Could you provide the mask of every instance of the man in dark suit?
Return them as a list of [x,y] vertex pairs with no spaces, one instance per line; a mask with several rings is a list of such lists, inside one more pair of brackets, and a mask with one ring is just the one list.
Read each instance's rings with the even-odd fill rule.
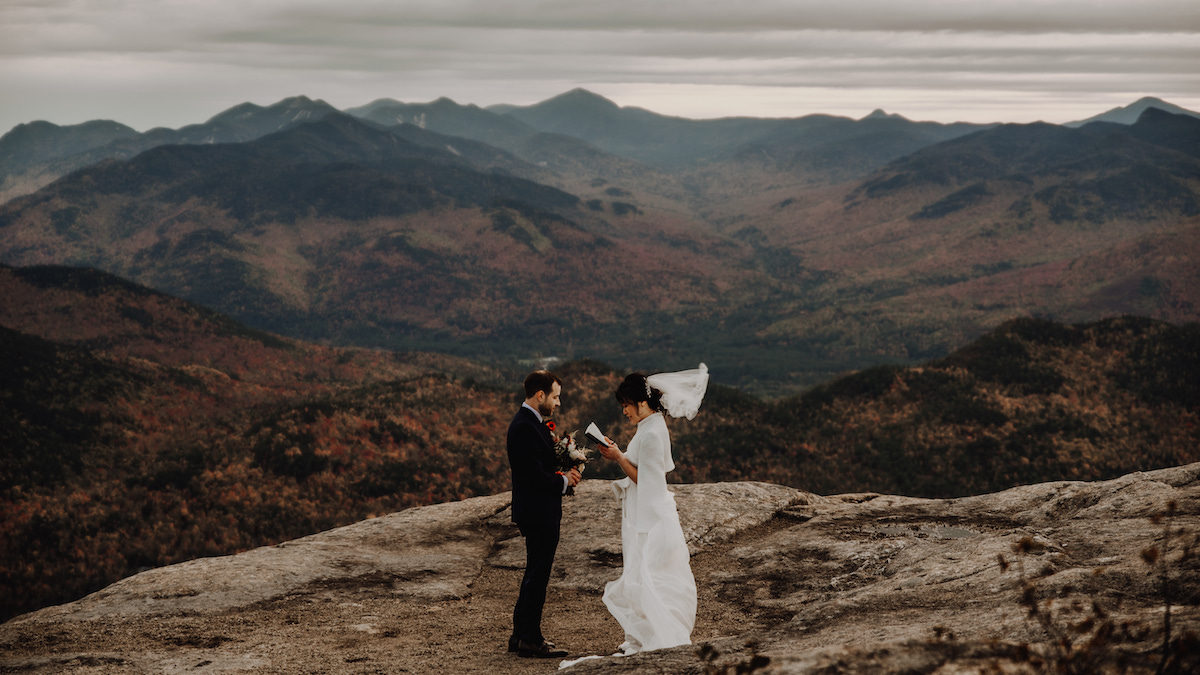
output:
[[568,487],[578,484],[581,476],[575,468],[564,474],[558,471],[551,434],[544,421],[553,415],[560,403],[561,381],[549,371],[539,370],[528,375],[524,384],[526,399],[510,424],[507,434],[507,450],[512,476],[512,517],[526,542],[526,566],[513,616],[514,630],[507,647],[522,657],[560,658],[568,654],[545,639],[541,631],[541,621],[552,565],[559,540],[562,497]]

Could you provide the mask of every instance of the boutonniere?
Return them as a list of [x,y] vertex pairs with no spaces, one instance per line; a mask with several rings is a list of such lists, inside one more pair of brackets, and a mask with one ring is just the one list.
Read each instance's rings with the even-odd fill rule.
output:
[[546,419],[544,423],[553,438],[558,439],[555,433],[556,429],[556,425],[554,421],[550,419]]

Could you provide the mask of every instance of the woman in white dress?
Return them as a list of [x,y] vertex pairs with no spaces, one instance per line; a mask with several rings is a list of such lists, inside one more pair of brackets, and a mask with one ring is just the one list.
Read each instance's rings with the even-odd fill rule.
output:
[[689,644],[695,621],[697,593],[689,559],[689,553],[680,523],[673,494],[667,489],[665,474],[674,469],[669,431],[663,413],[694,417],[707,385],[707,368],[702,363],[699,370],[650,376],[637,373],[627,376],[615,393],[625,417],[638,428],[624,453],[610,439],[599,449],[603,456],[618,463],[627,477],[614,482],[614,490],[622,504],[622,533],[623,569],[620,578],[607,584],[602,600],[624,630],[625,640],[619,649],[625,654]]

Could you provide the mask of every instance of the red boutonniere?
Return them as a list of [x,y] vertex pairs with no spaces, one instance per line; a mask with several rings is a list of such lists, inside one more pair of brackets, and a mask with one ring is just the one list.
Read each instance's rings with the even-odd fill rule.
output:
[[556,428],[555,422],[552,420],[545,420],[545,424],[548,429],[552,434],[555,432]]

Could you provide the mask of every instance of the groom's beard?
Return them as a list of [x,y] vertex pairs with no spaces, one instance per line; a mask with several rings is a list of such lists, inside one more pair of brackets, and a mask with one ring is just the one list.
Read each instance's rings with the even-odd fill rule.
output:
[[552,417],[555,411],[555,407],[548,404],[540,404],[538,408],[540,414],[545,418]]

